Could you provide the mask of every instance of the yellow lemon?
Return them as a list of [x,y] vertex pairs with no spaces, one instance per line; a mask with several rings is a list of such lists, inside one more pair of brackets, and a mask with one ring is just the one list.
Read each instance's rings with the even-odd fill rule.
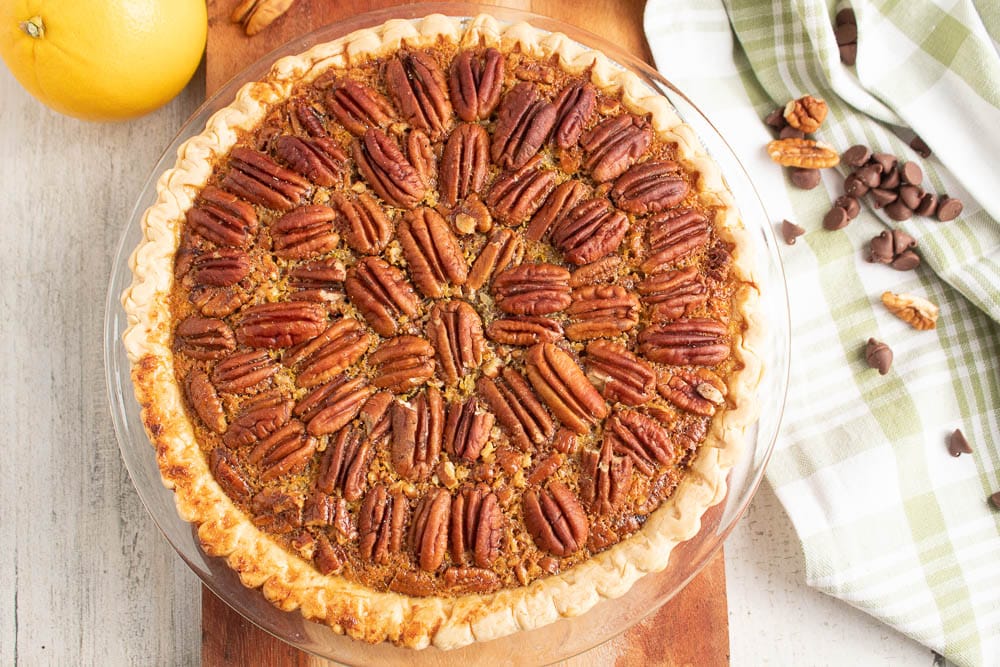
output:
[[196,70],[205,46],[207,31],[205,0],[8,0],[0,3],[0,54],[16,78],[32,95],[56,111],[87,120],[113,120],[134,117],[160,107],[179,93]]

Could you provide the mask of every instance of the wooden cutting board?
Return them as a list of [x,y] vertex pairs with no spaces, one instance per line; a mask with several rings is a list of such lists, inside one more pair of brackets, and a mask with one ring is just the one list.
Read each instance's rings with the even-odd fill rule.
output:
[[[724,558],[721,550],[696,579],[658,611],[622,635],[563,664],[567,666],[608,665],[631,667],[698,665],[712,667],[729,664],[729,641]],[[323,26],[368,11],[406,4],[397,0],[297,0],[286,14],[254,38],[247,38],[239,26],[230,22],[229,15],[240,0],[208,0],[209,26],[206,62],[206,87],[208,96],[249,64],[288,41]],[[256,666],[281,667],[326,667],[333,664],[302,652],[269,635],[241,617],[204,587],[202,597],[202,667]],[[649,62],[651,57],[641,24],[645,0],[486,0],[481,4],[509,7],[549,16],[600,34],[623,49]]]

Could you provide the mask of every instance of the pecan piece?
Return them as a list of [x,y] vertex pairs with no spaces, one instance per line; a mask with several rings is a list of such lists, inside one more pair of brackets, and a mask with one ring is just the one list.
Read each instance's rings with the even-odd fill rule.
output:
[[392,336],[398,331],[401,318],[406,317],[412,318],[418,314],[419,299],[403,273],[380,258],[371,257],[359,260],[347,273],[345,288],[348,297],[372,328],[382,336]]
[[352,502],[361,499],[365,486],[368,469],[374,454],[372,439],[366,437],[359,426],[342,428],[327,446],[320,463],[319,471],[315,481],[315,489],[329,495],[339,489],[346,500]]
[[302,514],[301,499],[277,488],[265,487],[251,498],[252,523],[262,530],[277,534],[287,534],[302,526]]
[[352,379],[341,377],[319,386],[303,397],[294,408],[294,414],[307,424],[307,429],[310,434],[320,436],[335,432],[351,422],[357,415],[365,401],[374,391],[363,375]]
[[316,546],[313,558],[316,568],[321,574],[326,575],[336,574],[341,571],[347,559],[342,547],[338,544],[332,543],[327,535],[320,532],[317,536]]
[[709,239],[709,229],[708,220],[701,214],[695,211],[682,210],[658,214],[650,218],[648,238],[650,249],[649,255],[639,268],[648,274],[656,273],[667,269],[670,263],[688,255],[706,244]]
[[347,80],[331,89],[324,98],[324,104],[333,116],[351,133],[357,136],[363,136],[367,130],[374,128],[383,128],[393,120],[395,111],[388,99],[368,86],[351,80]]
[[445,449],[453,459],[463,459],[472,463],[477,460],[482,449],[487,442],[494,423],[494,415],[488,411],[480,410],[476,397],[472,396],[463,403],[454,402],[449,405],[444,429],[443,440]]
[[555,416],[566,426],[581,435],[587,433],[593,425],[608,415],[608,406],[572,357],[553,343],[542,343],[530,348],[526,355],[526,372],[532,385]]
[[276,302],[256,304],[245,309],[241,318],[235,328],[236,339],[240,344],[255,348],[282,348],[292,346],[314,338],[325,330],[327,323],[327,310],[318,304],[306,302]]
[[305,468],[316,451],[318,442],[316,438],[306,433],[305,427],[300,420],[291,420],[259,442],[249,454],[246,460],[252,464],[260,464],[262,471],[260,480],[267,482],[282,476],[299,472]]
[[188,210],[186,218],[189,227],[196,233],[219,246],[245,247],[257,231],[258,219],[254,208],[231,193],[210,185],[203,189],[195,206]]
[[579,265],[590,263],[616,251],[621,244],[629,227],[629,221],[625,214],[614,209],[608,198],[599,197],[588,200],[576,206],[567,214],[555,222],[550,231],[550,238],[553,245],[563,252],[564,258],[571,263]]
[[430,55],[422,52],[396,55],[385,64],[383,74],[389,93],[404,119],[414,127],[425,130],[432,139],[436,140],[442,138],[452,122],[452,107],[447,94],[447,84],[443,73]]
[[439,390],[434,387],[430,387],[421,393],[409,404],[397,400],[391,407],[392,438],[391,459],[394,469],[404,479],[413,482],[428,479],[441,451],[444,423],[444,409],[442,396]]
[[487,327],[486,334],[493,341],[504,344],[525,347],[544,342],[554,342],[562,338],[564,334],[562,325],[555,319],[542,316],[523,316],[515,318],[496,319]]
[[493,283],[493,293],[498,308],[508,314],[523,315],[543,315],[558,312],[569,306],[572,300],[569,284],[569,271],[562,267],[545,263],[525,263],[506,269],[495,277]]
[[388,433],[391,426],[391,418],[388,410],[394,400],[391,392],[380,391],[370,396],[361,409],[359,418],[369,440],[373,442],[380,442]]
[[487,284],[495,273],[501,272],[511,266],[520,264],[524,254],[524,244],[520,235],[507,228],[499,228],[491,236],[488,241],[483,247],[471,267],[466,284],[471,290],[477,290]]
[[206,427],[216,433],[223,433],[226,429],[226,420],[222,405],[215,388],[204,371],[194,368],[187,376],[184,383],[185,393],[189,403]]
[[935,329],[940,307],[925,298],[916,295],[906,294],[897,294],[887,291],[882,294],[881,299],[886,308],[894,315],[918,330],[928,330]]
[[540,98],[537,87],[529,82],[518,82],[503,97],[499,106],[497,122],[493,132],[490,154],[493,160],[500,168],[519,169],[535,156],[548,137],[556,121],[556,109],[553,104]]
[[468,554],[471,554],[471,562],[481,568],[490,568],[499,554],[500,541],[503,535],[502,516],[497,497],[484,482],[474,486],[468,485],[462,488],[452,501],[451,508],[451,557],[453,562],[464,564],[469,562]]
[[616,255],[611,255],[581,266],[572,272],[570,279],[570,286],[574,288],[606,282],[615,282],[619,276],[619,270],[622,264],[621,258]]
[[190,266],[184,278],[185,284],[194,285],[204,285],[216,287],[227,287],[237,284],[249,275],[251,270],[251,262],[249,256],[242,249],[227,247],[221,247],[210,253],[198,254],[191,259]]
[[320,491],[315,491],[305,499],[303,510],[303,525],[307,527],[315,526],[324,527],[334,525],[337,501],[342,499],[337,499],[332,496]]
[[445,570],[442,580],[448,592],[458,595],[481,594],[493,592],[501,586],[498,575],[490,569],[474,567],[450,567]]
[[553,421],[524,376],[512,368],[506,367],[501,371],[501,376],[495,379],[480,377],[476,384],[477,391],[483,397],[507,433],[516,445],[525,451],[532,449],[533,445],[543,443],[551,437],[555,429]]
[[438,488],[429,491],[418,503],[410,528],[409,540],[419,566],[425,571],[434,572],[440,567],[447,552],[451,501],[450,495],[446,489]]
[[495,48],[489,48],[480,54],[472,50],[463,50],[453,59],[449,73],[449,86],[452,103],[457,114],[463,121],[472,122],[489,118],[499,102],[504,75],[504,58]]
[[443,203],[453,208],[460,200],[480,191],[485,183],[489,165],[489,135],[483,126],[471,123],[461,123],[450,135],[442,153],[439,187]]
[[188,299],[204,316],[217,318],[229,316],[251,298],[250,288],[246,285],[247,280],[236,285],[225,287],[197,286],[192,288]]
[[680,173],[679,165],[675,162],[667,160],[651,161],[633,166],[617,179],[610,193],[617,206],[624,211],[638,215],[655,213],[672,208],[682,202],[689,192],[689,186]]
[[586,125],[596,109],[596,91],[593,85],[588,82],[570,84],[561,90],[554,102],[557,110],[553,134],[557,148],[568,149],[577,143]]
[[299,204],[311,184],[297,173],[279,165],[267,155],[244,147],[236,147],[230,152],[229,169],[221,184],[226,190],[255,204],[281,211],[287,211]]
[[235,456],[223,447],[217,447],[211,451],[209,466],[215,479],[227,496],[239,502],[247,502],[251,495],[252,490],[245,474],[240,468]]
[[662,363],[677,365],[693,365],[714,366],[726,359],[730,353],[726,327],[716,320],[709,318],[684,318],[669,322],[653,325],[644,329],[639,335],[640,352],[652,361]]
[[289,299],[294,300],[313,301],[319,303],[326,303],[339,301],[343,298],[342,285],[346,276],[345,268],[340,261],[332,258],[326,258],[295,266],[289,270],[287,285],[293,292],[289,294]]
[[265,350],[252,350],[233,354],[222,360],[213,368],[211,376],[213,384],[221,391],[229,393],[238,393],[252,388],[269,379],[279,371],[280,367]]
[[707,289],[698,279],[698,271],[696,267],[688,267],[683,269],[658,273],[644,279],[637,286],[642,302],[650,308],[651,320],[660,321],[674,319],[704,304],[707,300]]
[[496,220],[510,226],[517,226],[535,213],[555,184],[556,178],[555,171],[543,168],[540,156],[530,160],[519,169],[505,172],[497,178],[484,200]]
[[424,207],[407,213],[397,227],[398,237],[413,280],[419,290],[427,297],[436,298],[443,296],[443,288],[449,284],[461,285],[466,282],[468,270],[460,245],[443,217],[433,209]]
[[828,107],[824,100],[815,98],[810,95],[806,95],[796,100],[790,100],[783,109],[783,116],[791,127],[798,129],[807,134],[815,132],[825,119],[828,112]]
[[336,213],[332,208],[321,205],[305,205],[297,208],[285,214],[273,223],[272,230],[273,247],[275,255],[280,258],[294,260],[305,259],[326,253],[334,249],[339,242],[339,235],[334,229],[332,222],[336,217]]
[[340,193],[335,194],[329,203],[346,223],[343,229],[343,233],[348,246],[356,252],[365,255],[376,255],[381,253],[392,237],[392,228],[391,223],[374,197],[366,192],[360,194],[356,200],[349,200]]
[[240,412],[230,426],[223,438],[224,445],[232,449],[247,446],[272,433],[285,424],[291,417],[294,402],[277,391],[270,391],[254,398],[243,405]]
[[349,318],[343,318],[336,321],[320,335],[309,341],[285,350],[282,360],[285,365],[291,367],[300,366],[297,381],[298,387],[309,388],[324,383],[354,365],[367,351],[372,339],[359,321]]
[[652,129],[647,121],[628,112],[601,122],[581,137],[580,143],[586,154],[584,164],[596,181],[601,182],[609,181],[621,175],[646,152],[652,140]]
[[783,166],[816,169],[835,167],[840,161],[840,157],[837,151],[829,145],[808,139],[790,137],[769,142],[766,149],[769,156],[773,161]]
[[591,450],[584,451],[581,456],[581,467],[584,473],[580,481],[580,492],[583,502],[588,505],[591,512],[600,516],[604,516],[617,511],[625,500],[631,485],[633,460],[626,456],[614,456],[614,438],[606,434],[599,451]]
[[369,365],[375,369],[375,376],[372,382],[376,387],[395,393],[404,393],[427,382],[434,374],[434,349],[428,341],[420,337],[409,335],[403,335],[383,341],[368,359]]
[[624,345],[606,340],[597,340],[587,344],[585,362],[587,376],[607,400],[634,406],[644,404],[652,398],[656,376],[655,372],[650,365],[630,352]]
[[631,410],[618,410],[605,424],[605,438],[610,440],[614,452],[629,457],[637,469],[647,475],[653,475],[657,464],[665,466],[671,465],[675,458],[675,449],[668,432],[665,427],[648,415]]
[[716,374],[705,368],[700,368],[693,371],[677,369],[663,375],[657,383],[657,388],[663,397],[682,409],[701,416],[710,417],[714,415],[717,407],[722,405],[728,392],[726,385]]
[[567,338],[578,341],[606,337],[613,337],[629,331],[638,324],[639,303],[637,297],[621,285],[590,285],[573,290],[573,303],[565,310],[570,319],[565,328]]
[[533,241],[541,241],[547,236],[552,225],[566,217],[571,211],[587,197],[588,189],[586,185],[580,181],[572,179],[557,186],[549,195],[542,206],[533,216],[525,233],[525,237]]
[[589,532],[589,524],[583,508],[575,494],[561,482],[553,481],[548,484],[547,488],[539,490],[531,489],[525,492],[523,499],[524,522],[535,544],[541,549],[555,556],[561,557],[570,555],[585,546]]
[[328,136],[321,136],[306,138],[284,135],[277,139],[274,146],[275,155],[292,170],[317,185],[325,187],[332,187],[340,180],[348,157],[339,146]]
[[461,234],[470,234],[476,231],[483,233],[490,231],[494,225],[489,210],[474,191],[465,199],[461,201],[451,212],[449,216],[455,229]]
[[407,511],[407,501],[401,490],[388,491],[384,485],[379,484],[369,491],[361,505],[358,526],[360,555],[365,559],[380,565],[389,564],[392,556],[401,552],[403,542]]
[[311,137],[319,138],[330,137],[324,126],[324,120],[319,109],[303,97],[297,97],[292,99],[289,123],[297,132],[305,134]]
[[427,194],[427,186],[414,166],[403,154],[396,142],[379,129],[368,129],[361,139],[356,139],[352,144],[352,153],[360,173],[375,193],[391,205],[403,208],[414,208]]
[[177,326],[174,333],[174,350],[194,359],[201,360],[215,360],[226,356],[235,349],[236,345],[234,334],[228,325],[221,319],[192,316],[181,321]]
[[477,369],[482,362],[484,343],[482,322],[476,310],[466,302],[455,300],[436,304],[432,309],[426,327],[427,336],[436,352],[443,379],[446,385],[454,385],[463,377],[468,369]]

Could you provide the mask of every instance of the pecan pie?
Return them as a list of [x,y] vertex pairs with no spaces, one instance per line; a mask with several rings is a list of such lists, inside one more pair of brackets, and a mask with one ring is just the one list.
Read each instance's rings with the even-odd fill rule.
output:
[[144,214],[144,240],[131,259],[135,282],[122,298],[131,325],[125,335],[136,391],[166,485],[175,490],[180,515],[195,524],[206,553],[220,556],[272,602],[365,641],[448,648],[528,629],[587,610],[603,597],[621,596],[643,574],[666,566],[672,546],[697,534],[702,513],[725,495],[725,476],[738,457],[762,367],[752,345],[761,335],[748,239],[717,167],[663,97],[600,54],[525,24],[503,25],[486,15],[464,20],[435,15],[419,21],[393,21],[278,61],[265,80],[249,85],[180,150],[178,163],[159,180],[159,201]]

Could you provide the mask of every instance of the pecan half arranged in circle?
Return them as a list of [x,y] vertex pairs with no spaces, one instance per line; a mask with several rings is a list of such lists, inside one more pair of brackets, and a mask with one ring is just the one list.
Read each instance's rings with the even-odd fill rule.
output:
[[315,388],[303,397],[294,408],[293,413],[307,424],[307,429],[310,434],[320,436],[335,432],[348,424],[356,417],[366,400],[374,391],[363,375],[349,380],[343,376]]
[[397,226],[397,234],[414,283],[423,294],[430,298],[441,298],[444,294],[443,289],[449,284],[462,285],[466,282],[468,270],[461,247],[444,218],[436,210],[424,207],[407,213]]
[[360,194],[356,200],[350,200],[338,193],[331,197],[330,205],[338,213],[345,223],[342,227],[344,236],[348,246],[356,252],[365,255],[376,255],[382,252],[392,237],[392,225],[379,204],[368,192]]
[[396,106],[403,118],[414,127],[427,131],[429,136],[435,140],[442,138],[452,123],[453,111],[447,92],[447,84],[443,73],[430,55],[422,52],[413,52],[395,56],[386,63],[383,70],[386,86]]
[[392,556],[401,552],[405,533],[405,526],[408,512],[407,501],[401,490],[388,491],[384,485],[379,484],[369,491],[361,505],[359,512],[358,528],[359,552],[364,559],[377,564],[384,565],[389,564]]
[[557,557],[563,557],[573,554],[585,545],[589,534],[589,524],[583,508],[575,494],[560,481],[551,481],[544,490],[528,489],[523,496],[524,521],[530,535],[539,548]]
[[191,370],[185,379],[184,387],[186,396],[189,404],[204,424],[212,431],[216,433],[223,433],[227,426],[225,413],[218,395],[207,374],[201,370],[196,368]]
[[336,321],[316,338],[296,346],[286,349],[282,356],[282,361],[286,366],[299,368],[297,379],[298,386],[308,388],[321,384],[335,377],[355,364],[367,351],[372,339],[359,321],[351,318],[343,318]]
[[709,239],[709,231],[708,220],[699,212],[683,210],[661,213],[649,219],[648,236],[650,250],[647,258],[639,267],[648,274],[660,272],[669,268],[671,263],[690,254],[705,245]]
[[453,499],[451,506],[451,559],[456,563],[468,564],[470,553],[472,563],[481,568],[490,568],[499,555],[499,547],[503,532],[503,517],[497,497],[486,484],[481,483],[474,486],[468,485],[462,488]]
[[576,144],[596,108],[596,91],[593,85],[588,82],[569,84],[561,91],[554,101],[557,111],[553,134],[556,146],[561,149],[568,149]]
[[524,235],[528,239],[534,241],[542,241],[549,233],[550,228],[557,222],[563,219],[579,204],[585,200],[589,192],[589,188],[579,180],[571,179],[559,185],[550,193],[545,202],[533,216]]
[[273,390],[256,396],[245,403],[223,437],[224,444],[231,449],[247,446],[267,436],[285,424],[291,417],[294,401],[277,391]]
[[529,383],[520,373],[506,366],[497,378],[480,377],[476,384],[477,392],[487,403],[512,441],[523,451],[528,451],[548,440],[555,431],[554,423]]
[[680,166],[675,162],[667,160],[646,162],[633,166],[617,179],[610,193],[618,208],[630,213],[641,215],[655,213],[672,208],[682,202],[689,192],[689,186],[680,174]]
[[325,258],[292,267],[289,271],[287,285],[291,291],[288,299],[324,303],[340,301],[343,297],[342,285],[346,277],[346,273],[343,263],[333,258]]
[[229,169],[221,183],[223,188],[255,204],[281,211],[287,211],[298,205],[310,186],[310,182],[295,172],[279,165],[267,155],[241,146],[231,150],[229,161]]
[[589,169],[594,179],[599,182],[611,181],[621,175],[644,154],[651,144],[653,136],[652,128],[645,119],[626,113],[601,122],[581,137],[580,143],[585,152],[584,166]]
[[441,566],[448,549],[448,540],[451,504],[451,496],[445,488],[436,488],[429,491],[418,503],[410,528],[409,540],[419,567],[425,571],[434,572]]
[[523,316],[514,318],[495,319],[487,328],[486,333],[491,340],[502,344],[526,347],[539,343],[554,342],[563,337],[564,333],[562,325],[557,320],[542,316]]
[[395,141],[379,129],[368,129],[361,139],[356,139],[352,144],[352,153],[360,173],[375,193],[391,205],[402,208],[414,208],[427,194],[427,186],[414,166],[404,155]]
[[455,459],[462,459],[472,462],[477,460],[482,449],[488,441],[494,422],[494,415],[488,411],[479,409],[479,403],[474,395],[463,403],[455,402],[450,403],[447,410],[447,415],[444,431],[444,446],[449,455]]
[[675,365],[691,365],[714,366],[720,363],[730,355],[730,348],[726,327],[716,320],[709,318],[686,318],[650,326],[644,329],[639,335],[640,352],[652,361]]
[[483,188],[489,168],[489,135],[483,126],[471,123],[461,123],[450,135],[442,153],[439,184],[439,189],[443,203],[453,208],[458,202],[473,193],[477,193]]
[[617,281],[622,265],[622,258],[616,255],[610,255],[590,263],[580,266],[571,273],[570,285],[575,288],[600,283],[613,283]]
[[275,375],[280,369],[280,365],[271,358],[266,350],[252,350],[233,354],[217,363],[211,374],[212,381],[218,390],[229,393],[238,393],[256,386]]
[[316,438],[306,433],[304,424],[298,420],[292,420],[259,442],[246,458],[250,464],[258,464],[261,468],[261,480],[267,482],[288,474],[293,474],[305,469],[319,445]]
[[717,375],[704,367],[693,370],[675,369],[670,373],[666,373],[657,383],[657,388],[662,396],[681,409],[701,416],[710,417],[714,415],[718,406],[724,405],[728,390],[726,383]]
[[498,308],[508,314],[523,315],[545,315],[564,310],[572,301],[569,283],[569,271],[562,267],[545,263],[525,263],[505,270],[495,277],[493,283],[493,293]]
[[707,300],[708,295],[705,285],[698,280],[698,267],[687,267],[683,269],[654,274],[641,281],[637,286],[642,302],[650,308],[650,316],[653,321],[661,321],[675,319],[703,305]]
[[278,138],[274,145],[275,155],[291,169],[318,186],[329,187],[336,185],[342,176],[348,155],[329,137],[325,136],[306,138],[285,135]]
[[291,110],[289,117],[290,124],[297,133],[306,134],[311,137],[330,137],[325,127],[321,110],[302,97],[295,97],[290,104]]
[[318,304],[306,302],[276,302],[258,304],[245,309],[235,328],[236,339],[240,344],[256,348],[282,348],[296,345],[319,335],[327,326],[327,310]]
[[505,172],[496,179],[484,200],[496,220],[510,226],[519,225],[535,213],[544,201],[547,194],[555,185],[556,175],[554,170],[544,168],[540,156],[530,160],[523,166],[516,170]]
[[174,350],[191,358],[199,360],[213,360],[223,358],[235,349],[236,345],[234,334],[228,325],[222,319],[191,316],[181,321],[177,326],[174,333]]
[[375,376],[372,382],[376,387],[396,393],[402,393],[426,383],[434,374],[434,349],[428,341],[420,337],[409,335],[402,335],[382,342],[368,360],[369,365],[375,369]]
[[221,247],[209,253],[199,254],[193,257],[188,270],[184,278],[185,283],[193,285],[203,285],[217,287],[227,287],[237,284],[249,275],[251,270],[251,262],[248,254],[239,248]]
[[595,340],[587,345],[585,361],[587,376],[607,400],[633,406],[644,404],[652,398],[656,379],[656,374],[653,368],[646,362],[630,352],[624,345],[606,340]]
[[553,245],[563,252],[564,258],[569,262],[579,265],[590,263],[616,251],[621,244],[629,227],[629,221],[625,214],[614,209],[608,199],[600,197],[588,200],[574,207],[569,213],[555,221],[550,231],[550,238]]
[[347,296],[372,328],[382,336],[391,336],[398,332],[403,317],[414,318],[419,312],[419,299],[403,272],[377,257],[362,258],[349,270],[344,284]]
[[363,136],[367,130],[374,128],[383,128],[395,118],[395,111],[388,99],[368,86],[357,82],[348,80],[330,90],[323,100],[325,106],[347,131],[357,136]]
[[495,164],[506,169],[519,169],[535,156],[548,137],[556,121],[556,109],[554,105],[541,98],[535,85],[525,82],[521,82],[514,85],[503,97],[500,103],[497,120],[493,133],[490,154]]
[[355,426],[342,428],[328,445],[322,456],[318,474],[315,481],[315,488],[325,494],[332,494],[336,490],[340,490],[346,500],[352,502],[361,499],[365,487],[367,473],[374,453],[372,440],[365,436],[361,428]]
[[245,247],[258,230],[258,219],[254,208],[249,204],[240,200],[237,196],[210,184],[203,189],[196,203],[186,214],[186,220],[190,229],[207,240],[220,246]]
[[676,458],[674,445],[666,428],[650,416],[633,410],[618,410],[605,424],[605,438],[610,439],[615,453],[627,456],[632,460],[636,468],[648,476],[655,472],[657,465],[670,466]]
[[538,394],[556,417],[567,427],[581,435],[587,433],[591,427],[609,414],[608,406],[573,358],[553,343],[543,343],[530,348],[526,355],[526,369],[528,378]]
[[252,494],[252,490],[246,474],[241,470],[235,455],[222,447],[217,447],[211,451],[209,466],[214,477],[226,495],[238,502],[248,502]]
[[478,313],[474,308],[464,301],[455,300],[435,304],[425,328],[429,340],[436,352],[442,378],[446,385],[454,385],[464,376],[467,370],[478,368],[482,362],[484,345],[484,339],[482,323]]
[[392,438],[391,451],[391,462],[397,473],[404,479],[415,482],[429,478],[441,451],[445,418],[443,399],[439,390],[434,387],[428,387],[408,404],[398,400],[393,403],[391,409]]
[[451,99],[455,111],[462,120],[469,122],[488,119],[499,102],[504,75],[504,58],[497,49],[489,48],[481,53],[471,50],[462,50],[452,62],[449,73],[449,87]]
[[584,451],[581,456],[581,466],[583,474],[580,480],[580,490],[581,498],[591,512],[600,516],[606,516],[618,510],[626,498],[631,485],[633,460],[625,456],[615,456],[613,451],[614,439],[606,436],[599,451],[591,450]]
[[489,282],[493,275],[503,271],[509,267],[520,264],[524,255],[524,242],[520,235],[507,228],[498,228],[490,237],[488,241],[480,251],[470,270],[466,284],[471,290],[478,290]]
[[305,205],[284,214],[272,224],[273,249],[276,256],[283,259],[299,260],[317,256],[328,252],[336,248],[340,238],[332,223],[338,217],[332,208],[322,205]]
[[639,303],[637,297],[624,287],[617,285],[590,285],[575,289],[572,294],[573,303],[565,310],[570,319],[565,328],[566,337],[572,340],[588,340],[596,338],[614,337],[631,330],[639,323]]
[[217,318],[226,317],[234,312],[250,299],[252,286],[247,284],[249,279],[235,285],[226,287],[216,287],[201,285],[193,287],[189,295],[189,300],[199,311],[204,316]]

